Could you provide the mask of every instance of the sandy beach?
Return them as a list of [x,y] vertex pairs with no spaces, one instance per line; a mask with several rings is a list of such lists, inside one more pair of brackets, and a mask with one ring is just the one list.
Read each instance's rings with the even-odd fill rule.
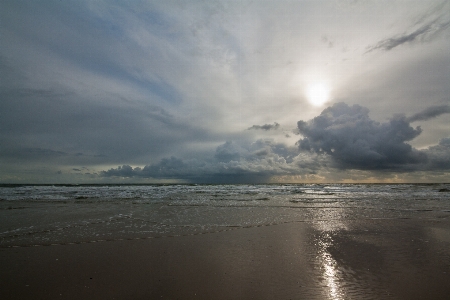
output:
[[447,299],[450,292],[450,224],[448,220],[379,219],[367,220],[296,222],[277,225],[234,229],[222,232],[185,236],[50,246],[9,248],[0,248],[0,299],[7,299]]

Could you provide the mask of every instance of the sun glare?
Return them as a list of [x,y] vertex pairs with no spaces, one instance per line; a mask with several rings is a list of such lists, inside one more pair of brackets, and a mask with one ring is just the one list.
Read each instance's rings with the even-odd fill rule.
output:
[[319,106],[323,105],[324,103],[328,101],[329,97],[329,90],[327,86],[323,84],[315,84],[308,87],[307,94],[308,100],[312,105]]

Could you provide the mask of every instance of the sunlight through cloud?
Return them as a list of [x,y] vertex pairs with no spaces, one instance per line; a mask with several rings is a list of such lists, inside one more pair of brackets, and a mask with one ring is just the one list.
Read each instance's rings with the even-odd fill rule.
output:
[[326,103],[329,99],[329,95],[330,93],[329,89],[325,84],[321,83],[315,83],[317,84],[310,85],[307,90],[307,96],[308,100],[312,105],[317,106],[321,106]]

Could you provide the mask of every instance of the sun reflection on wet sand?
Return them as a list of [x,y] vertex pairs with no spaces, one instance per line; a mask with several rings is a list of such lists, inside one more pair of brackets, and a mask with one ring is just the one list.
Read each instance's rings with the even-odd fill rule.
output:
[[339,280],[336,268],[337,263],[328,252],[322,252],[321,255],[322,261],[323,275],[325,279],[327,285],[329,289],[329,293],[330,299],[336,300],[339,299],[345,299],[345,295],[340,286]]
[[326,294],[328,295],[328,299],[339,300],[346,299],[346,294],[343,289],[341,285],[342,282],[341,273],[338,269],[338,264],[331,254],[328,249],[333,245],[333,240],[332,236],[330,232],[341,229],[345,228],[344,224],[337,222],[330,223],[328,222],[326,223],[319,223],[315,225],[321,232],[318,238],[317,244],[319,248],[318,249],[318,254],[317,258],[320,267],[324,282],[324,284],[327,288]]

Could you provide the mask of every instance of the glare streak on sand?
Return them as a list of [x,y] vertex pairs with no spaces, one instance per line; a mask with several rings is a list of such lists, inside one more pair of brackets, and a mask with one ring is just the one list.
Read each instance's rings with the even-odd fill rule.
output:
[[330,290],[329,292],[330,294],[330,299],[344,299],[342,294],[343,294],[341,290],[340,289],[339,283],[337,279],[335,267],[336,261],[328,254],[330,253],[322,253],[323,265],[324,271],[324,275],[328,286]]
[[320,250],[321,267],[323,271],[323,275],[326,285],[329,289],[328,294],[329,292],[329,299],[338,300],[345,299],[345,293],[341,288],[338,276],[338,273],[336,269],[337,262],[327,250],[327,249],[332,243],[332,239],[328,233],[327,233],[323,239],[319,242]]

